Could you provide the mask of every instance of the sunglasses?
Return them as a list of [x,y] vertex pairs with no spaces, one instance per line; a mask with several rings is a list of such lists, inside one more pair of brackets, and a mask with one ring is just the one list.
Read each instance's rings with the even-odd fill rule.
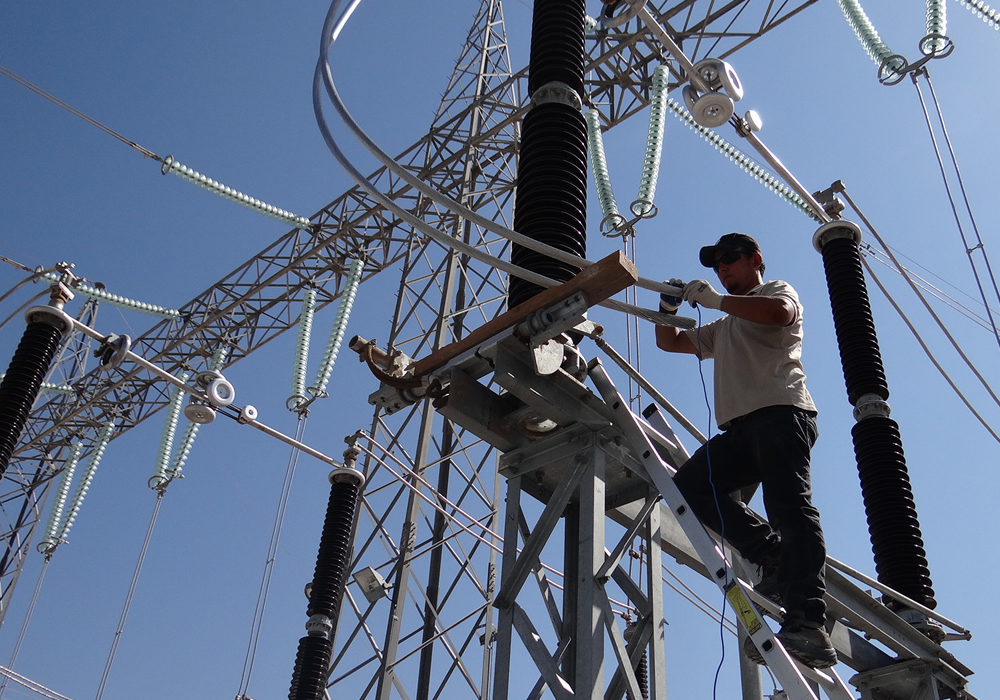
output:
[[743,251],[734,250],[726,253],[716,259],[713,265],[713,269],[717,271],[720,265],[730,265],[745,255]]

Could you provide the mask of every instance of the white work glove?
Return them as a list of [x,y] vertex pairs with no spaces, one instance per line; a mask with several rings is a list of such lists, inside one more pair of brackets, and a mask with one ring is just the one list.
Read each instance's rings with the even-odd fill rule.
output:
[[[661,291],[659,305],[660,311],[667,314],[675,314],[683,301],[682,297],[678,296],[671,296]],[[680,279],[676,278],[672,278],[664,283],[682,289],[686,284]]]
[[718,293],[707,280],[694,280],[685,285],[683,291],[682,296],[684,300],[689,302],[693,308],[697,304],[707,308],[719,310],[725,295]]

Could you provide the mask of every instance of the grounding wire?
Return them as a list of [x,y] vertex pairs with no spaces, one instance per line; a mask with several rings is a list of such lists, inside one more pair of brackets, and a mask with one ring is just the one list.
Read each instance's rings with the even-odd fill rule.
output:
[[[975,366],[961,348],[939,317],[934,311],[923,295],[905,272],[902,272],[905,268],[900,267],[893,254],[889,250],[887,254],[901,270],[903,275],[928,312],[951,343],[959,355],[979,380],[996,403],[1000,404],[1000,400]],[[842,193],[848,203],[880,244],[885,247],[885,243],[864,214],[860,211],[846,190]]]
[[[382,204],[419,230],[440,242],[527,281],[546,287],[554,286],[552,280],[510,264],[464,244],[418,220],[381,193],[346,157],[333,137],[326,122],[319,97],[320,80],[337,113],[354,136],[383,165],[421,193],[464,218],[517,244],[562,262],[581,268],[591,266],[593,262],[537,241],[493,221],[466,207],[456,200],[423,182],[379,147],[356,122],[339,95],[329,64],[329,50],[348,17],[333,21],[341,0],[333,0],[327,15],[320,44],[320,55],[314,77],[313,102],[317,123],[328,147],[341,165],[360,186]],[[639,278],[638,286],[658,292],[674,290],[664,288],[669,286],[651,279]],[[624,311],[615,301],[604,305]]]
[[1000,30],[1000,12],[991,8],[990,6],[981,0],[958,0],[962,6],[968,9],[989,25],[993,29]]
[[931,140],[941,172],[948,199],[969,261],[996,340],[1000,346],[1000,335],[986,296],[973,255],[975,250],[980,250],[995,294],[1000,302],[1000,292],[975,219],[954,150],[949,137],[942,112],[928,72],[924,68],[922,72],[929,86],[944,139],[948,148],[959,187],[976,239],[976,245],[970,248],[955,202],[955,199],[949,184],[944,163],[932,127],[929,113],[918,81],[919,73],[914,73],[913,80],[928,127]]
[[[280,492],[273,525],[252,620],[250,633],[237,698],[246,697],[251,679],[261,632],[263,620],[285,515],[299,456],[301,451],[292,447],[287,464]],[[308,413],[300,413],[296,429],[296,440],[303,441]]]
[[101,700],[116,654],[124,629],[141,572],[165,492],[161,490],[156,492],[156,500],[147,530],[126,597],[109,653],[96,696],[96,700]]

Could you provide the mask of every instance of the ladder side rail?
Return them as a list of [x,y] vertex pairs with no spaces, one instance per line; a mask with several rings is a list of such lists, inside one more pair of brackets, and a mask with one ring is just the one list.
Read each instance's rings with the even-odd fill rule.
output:
[[675,484],[665,464],[610,379],[599,360],[595,359],[590,366],[590,377],[612,412],[612,420],[630,444],[637,460],[643,466],[677,519],[692,545],[713,576],[715,582],[733,605],[741,621],[791,700],[819,700],[796,664],[777,640],[767,624],[749,601],[747,594],[719,547],[691,510]]

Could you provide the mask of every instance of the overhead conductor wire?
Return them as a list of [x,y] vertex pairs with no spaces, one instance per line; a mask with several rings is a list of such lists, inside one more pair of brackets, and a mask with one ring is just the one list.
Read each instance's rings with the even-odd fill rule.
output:
[[312,224],[309,219],[266,203],[216,181],[174,160],[172,156],[161,157],[62,101],[9,70],[0,65],[0,74],[4,75],[60,107],[150,158],[161,163],[161,174],[171,173],[206,190],[254,211],[297,228],[305,229]]
[[[236,698],[248,697],[249,688],[256,657],[269,592],[290,492],[301,450],[293,448],[290,453],[278,500],[276,511],[251,625],[250,634],[239,686]],[[303,441],[308,413],[302,412],[298,417],[295,440]]]
[[[888,255],[952,345],[996,403],[1000,406],[1000,400],[982,375],[964,352],[927,301],[905,270],[899,263],[884,241],[865,216],[858,208],[848,193],[844,190],[843,194],[848,203],[880,244],[886,249]],[[996,440],[1000,438],[976,411],[933,356],[915,328],[888,294],[866,262],[867,267],[878,285],[915,336],[921,346],[932,362],[960,398]]]
[[[999,302],[1000,292],[975,219],[957,160],[929,74],[925,69],[912,76],[929,132],[953,215],[978,288],[995,338],[1000,346],[1000,332],[993,317],[973,254],[977,250],[981,251],[987,274]],[[930,116],[918,80],[920,72],[924,75],[931,93],[941,130],[949,152],[952,165],[968,216],[975,234],[976,244],[970,247],[949,182],[945,165],[933,128]]]

